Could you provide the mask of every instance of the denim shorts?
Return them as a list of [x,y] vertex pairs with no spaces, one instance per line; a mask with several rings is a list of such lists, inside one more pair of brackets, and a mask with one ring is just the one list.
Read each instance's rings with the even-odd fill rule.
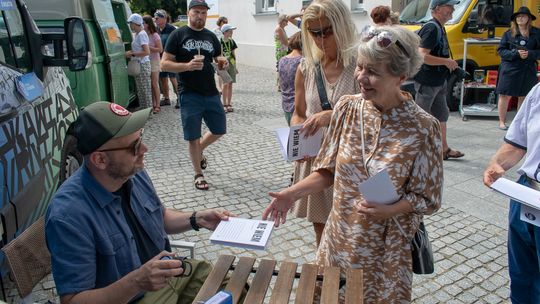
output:
[[176,73],[172,72],[160,72],[159,75],[160,78],[174,78],[176,77]]
[[183,92],[180,96],[180,108],[184,139],[188,141],[199,139],[201,136],[201,128],[203,119],[210,132],[215,135],[222,135],[226,134],[226,116],[219,95],[207,96],[192,92]]

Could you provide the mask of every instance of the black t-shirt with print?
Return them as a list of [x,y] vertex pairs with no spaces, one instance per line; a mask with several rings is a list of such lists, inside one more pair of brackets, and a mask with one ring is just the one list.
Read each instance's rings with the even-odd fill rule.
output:
[[211,64],[217,56],[221,55],[221,46],[220,42],[213,32],[207,29],[196,31],[186,26],[177,29],[169,36],[165,51],[175,56],[177,62],[190,62],[200,49],[200,54],[205,56],[203,69],[199,71],[189,71],[178,73],[179,88],[179,92],[194,92],[208,96],[217,95],[218,91],[215,84],[214,75],[214,69]]

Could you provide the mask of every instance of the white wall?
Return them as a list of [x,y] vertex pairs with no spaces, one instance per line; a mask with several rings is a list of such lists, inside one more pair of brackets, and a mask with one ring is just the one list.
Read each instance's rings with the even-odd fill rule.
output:
[[[254,15],[255,9],[255,0],[214,0],[219,2],[219,15],[227,17],[230,24],[238,27],[233,36],[238,45],[236,53],[238,58],[238,62],[242,64],[267,68],[274,68],[276,63],[275,59],[273,34],[277,21],[278,13],[291,14],[297,13],[301,10],[302,0],[276,0],[277,13],[268,15]],[[358,30],[362,29],[365,25],[370,24],[371,20],[369,13],[373,7],[380,5],[391,5],[392,0],[364,0],[364,12],[353,12],[353,19]],[[299,30],[293,25],[289,24],[286,29],[289,36]],[[207,22],[207,27],[211,29],[215,28],[215,18],[209,18]],[[347,7],[351,7],[351,0],[340,0],[344,1]]]

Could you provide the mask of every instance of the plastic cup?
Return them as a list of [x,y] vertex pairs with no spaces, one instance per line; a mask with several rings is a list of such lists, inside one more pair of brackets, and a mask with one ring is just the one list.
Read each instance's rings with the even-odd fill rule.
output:
[[198,55],[194,55],[194,59],[197,60],[203,61],[205,57],[206,56],[202,55],[196,54]]
[[226,57],[222,56],[218,56],[217,59],[218,63],[218,67],[220,70],[224,69],[224,67],[227,61]]

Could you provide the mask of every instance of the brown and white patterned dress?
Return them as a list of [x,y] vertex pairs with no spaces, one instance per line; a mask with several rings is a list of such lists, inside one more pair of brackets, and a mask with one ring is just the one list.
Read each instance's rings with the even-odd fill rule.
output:
[[[330,211],[332,207],[333,192],[331,187],[308,196],[297,201],[291,212],[297,217],[306,218],[309,222],[322,223],[326,223]],[[333,108],[341,96],[355,94],[359,92],[359,86],[354,77],[354,72],[356,65],[356,60],[352,60],[350,65],[344,68],[338,80],[331,84],[324,78],[326,87],[327,97]],[[306,112],[306,117],[308,118],[313,115],[322,111],[321,103],[318,92],[314,73],[307,70],[306,62],[303,58],[299,66],[304,77]],[[294,184],[308,176],[311,172],[314,158],[302,163],[295,163],[294,177],[293,182]]]
[[363,112],[365,148],[369,174],[374,175],[386,167],[399,196],[411,203],[414,213],[395,216],[398,221],[408,235],[407,239],[401,234],[393,219],[373,220],[364,217],[357,212],[354,203],[363,197],[357,185],[368,178],[365,168],[361,150],[360,122],[362,95],[343,96],[334,110],[331,122],[320,152],[315,161],[313,170],[326,169],[334,174],[334,193],[333,206],[317,254],[317,264],[324,266],[338,266],[343,269],[352,268],[362,268],[364,272],[364,283],[365,303],[407,303],[411,301],[412,278],[412,266],[410,240],[416,231],[423,214],[432,214],[440,208],[443,179],[442,150],[441,136],[439,123],[430,115],[417,106],[410,95],[404,93],[409,100],[385,112],[381,112],[369,101],[365,101]]

